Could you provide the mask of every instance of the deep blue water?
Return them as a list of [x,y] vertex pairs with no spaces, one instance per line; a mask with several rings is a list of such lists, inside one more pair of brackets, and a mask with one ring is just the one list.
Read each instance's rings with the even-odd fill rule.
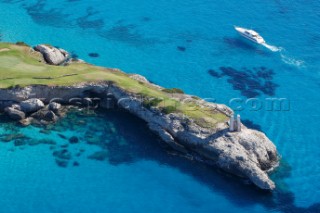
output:
[[[258,98],[264,105],[261,110],[253,111],[246,104],[240,113],[248,125],[263,130],[277,146],[283,158],[280,170],[272,175],[278,190],[271,194],[262,193],[254,188],[205,166],[168,153],[153,135],[146,133],[144,123],[122,113],[102,114],[98,117],[88,117],[85,125],[63,132],[66,136],[80,135],[80,144],[68,147],[73,157],[67,168],[58,167],[49,145],[15,147],[13,142],[1,144],[0,207],[3,212],[176,212],[319,212],[320,194],[320,136],[319,132],[320,118],[320,82],[320,1],[287,0],[261,1],[184,0],[147,2],[139,0],[109,1],[52,0],[48,1],[0,0],[0,34],[3,41],[24,41],[30,44],[49,43],[62,47],[88,62],[109,67],[117,67],[129,73],[139,73],[156,83],[166,87],[179,87],[188,93],[229,105],[232,98]],[[103,162],[86,158],[102,147],[85,145],[85,136],[81,136],[90,126],[99,122],[106,128],[95,130],[109,136],[112,145],[103,148],[108,152]],[[283,49],[279,52],[273,52],[267,48],[249,43],[240,37],[233,29],[233,24],[257,30],[269,44]],[[32,127],[21,129],[2,123],[1,135],[14,131],[21,132],[32,138],[50,138],[58,143],[57,147],[66,142],[53,131],[48,134],[39,134],[39,129]],[[279,111],[268,111],[265,98],[286,98],[290,103],[290,109]],[[78,148],[85,149],[84,153],[77,157]],[[80,166],[71,166],[75,160]]]

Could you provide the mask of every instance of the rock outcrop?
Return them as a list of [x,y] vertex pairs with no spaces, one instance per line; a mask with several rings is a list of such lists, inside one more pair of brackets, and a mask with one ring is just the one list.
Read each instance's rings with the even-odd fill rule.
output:
[[23,101],[19,104],[21,109],[21,111],[25,112],[26,113],[30,113],[35,112],[43,108],[44,107],[44,103],[39,99],[34,98],[30,99]]
[[6,113],[11,119],[19,121],[25,119],[25,113],[14,107],[6,107],[5,110]]
[[55,65],[60,65],[67,61],[69,57],[69,53],[66,51],[62,49],[59,49],[55,47],[47,45],[41,44],[43,45],[37,45],[34,49],[42,54],[45,60],[48,64]]
[[[268,175],[268,172],[277,166],[279,160],[276,148],[272,142],[261,132],[249,129],[242,125],[241,132],[230,132],[228,123],[219,123],[214,127],[201,127],[196,122],[191,119],[186,119],[182,114],[176,113],[165,114],[156,109],[144,107],[141,99],[135,95],[124,90],[114,84],[102,83],[91,84],[87,83],[71,86],[50,87],[48,86],[31,86],[23,88],[18,88],[10,90],[0,89],[0,96],[13,101],[18,101],[37,98],[41,98],[45,103],[49,103],[53,100],[59,100],[60,103],[70,103],[70,99],[78,98],[78,99],[89,98],[94,98],[99,97],[102,102],[108,102],[111,93],[112,95],[112,101],[116,101],[117,106],[123,108],[147,122],[151,130],[161,137],[169,146],[178,151],[185,154],[195,156],[195,159],[210,163],[215,165],[223,170],[241,177],[248,178],[257,186],[262,189],[273,190],[275,185]],[[199,104],[206,107],[211,107],[229,116],[233,113],[231,109],[224,105],[209,103],[199,99]],[[176,98],[190,98],[191,96],[181,94]],[[37,101],[32,101],[32,103],[36,102],[37,109],[44,107]],[[143,79],[138,79],[148,85],[148,82]],[[95,94],[95,97],[88,97],[88,94]],[[114,104],[104,104],[109,107]],[[52,106],[48,110],[54,111]],[[21,106],[21,110],[27,109]]]
[[31,117],[36,119],[40,121],[55,122],[59,119],[58,118],[53,111],[46,109],[42,109],[32,114]]
[[49,110],[50,110],[56,113],[56,111],[57,113],[60,108],[61,110],[61,104],[55,102],[51,102],[48,106]]
[[[239,176],[248,178],[256,185],[260,188],[270,190],[272,190],[276,187],[272,180],[268,177],[267,172],[278,166],[278,154],[275,146],[263,133],[243,127],[241,132],[229,132],[229,127],[227,123],[220,123],[214,128],[203,128],[196,124],[193,120],[189,119],[186,126],[184,116],[176,113],[166,114],[149,110],[143,107],[140,100],[116,86],[110,86],[108,91],[113,94],[117,100],[122,100],[119,104],[124,108],[147,122],[151,128],[156,133],[173,148],[184,153],[186,149],[191,153],[195,153],[205,160],[209,160],[211,163],[228,172]],[[213,107],[226,114],[231,115],[232,110],[224,105],[214,104]],[[207,107],[212,104],[204,102]]]

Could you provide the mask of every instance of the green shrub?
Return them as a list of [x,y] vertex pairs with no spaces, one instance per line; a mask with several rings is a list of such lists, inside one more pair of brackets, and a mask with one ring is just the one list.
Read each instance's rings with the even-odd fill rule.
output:
[[166,88],[162,90],[163,92],[170,93],[175,93],[184,94],[184,91],[180,89],[176,88]]
[[15,89],[24,88],[20,85],[18,84],[16,85],[12,85],[7,88],[9,89]]
[[17,44],[15,45],[21,46],[25,46],[29,47],[29,45],[24,42],[20,41],[19,41],[15,43]]
[[165,106],[167,107],[163,107],[161,110],[163,113],[168,114],[175,112],[176,112],[176,107],[174,106]]
[[158,105],[162,100],[163,99],[155,98],[147,98],[149,99],[145,99],[143,102],[143,106],[149,109],[152,107],[154,107]]

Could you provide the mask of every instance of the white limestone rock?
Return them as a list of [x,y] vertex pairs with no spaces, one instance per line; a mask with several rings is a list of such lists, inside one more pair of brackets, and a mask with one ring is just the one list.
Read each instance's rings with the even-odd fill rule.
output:
[[48,64],[55,65],[60,65],[65,62],[66,62],[69,57],[69,53],[66,51],[65,50],[56,48],[52,46],[41,44],[42,45],[37,45],[34,49],[42,54],[45,60]]
[[48,106],[48,109],[54,112],[58,112],[61,107],[61,104],[55,102],[51,102]]
[[25,113],[13,107],[7,107],[6,109],[5,107],[5,112],[11,119],[19,121],[25,119]]
[[37,111],[43,108],[44,107],[44,103],[39,99],[33,98],[34,99],[29,99],[25,101],[23,101],[19,104],[21,108],[22,111],[26,113],[36,112]]
[[[10,100],[24,100],[37,97],[45,98],[47,103],[52,99],[58,99],[63,103],[68,103],[69,98],[80,97],[86,97],[87,91],[93,91],[100,94],[101,97],[111,95],[116,100],[116,104],[130,112],[136,116],[146,121],[151,129],[173,148],[184,153],[189,151],[196,153],[204,159],[209,161],[221,169],[236,175],[247,178],[260,188],[270,190],[274,189],[275,185],[268,175],[268,172],[276,167],[279,160],[276,148],[266,135],[258,131],[247,129],[243,124],[240,132],[229,132],[229,127],[227,123],[221,122],[214,127],[208,128],[199,127],[191,118],[186,123],[186,118],[181,114],[178,113],[164,114],[157,110],[149,109],[145,108],[141,102],[141,98],[120,88],[115,85],[104,83],[93,84],[87,83],[85,84],[64,87],[34,86],[10,90],[0,89],[0,96]],[[210,103],[203,101],[199,101],[207,107],[211,107],[227,115],[233,114],[232,110],[224,105]],[[25,106],[20,105],[23,111]]]

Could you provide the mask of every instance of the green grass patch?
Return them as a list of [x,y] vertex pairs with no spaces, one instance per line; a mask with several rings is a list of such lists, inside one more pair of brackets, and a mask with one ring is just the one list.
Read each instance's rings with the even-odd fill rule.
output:
[[111,69],[95,66],[85,63],[73,63],[67,66],[53,66],[43,63],[43,59],[42,55],[23,43],[16,44],[4,43],[0,43],[0,88],[9,88],[22,87],[32,85],[66,86],[84,82],[112,82],[119,87],[126,91],[140,96],[144,98],[143,105],[147,107],[156,107],[166,114],[171,113],[181,113],[195,120],[199,125],[207,127],[214,127],[216,123],[227,121],[227,116],[219,112],[201,108],[196,104],[196,100],[192,103],[183,103],[170,97],[172,93],[183,93],[182,90],[175,88],[161,90],[149,84],[142,83],[136,80],[130,78],[127,74],[116,69]]

